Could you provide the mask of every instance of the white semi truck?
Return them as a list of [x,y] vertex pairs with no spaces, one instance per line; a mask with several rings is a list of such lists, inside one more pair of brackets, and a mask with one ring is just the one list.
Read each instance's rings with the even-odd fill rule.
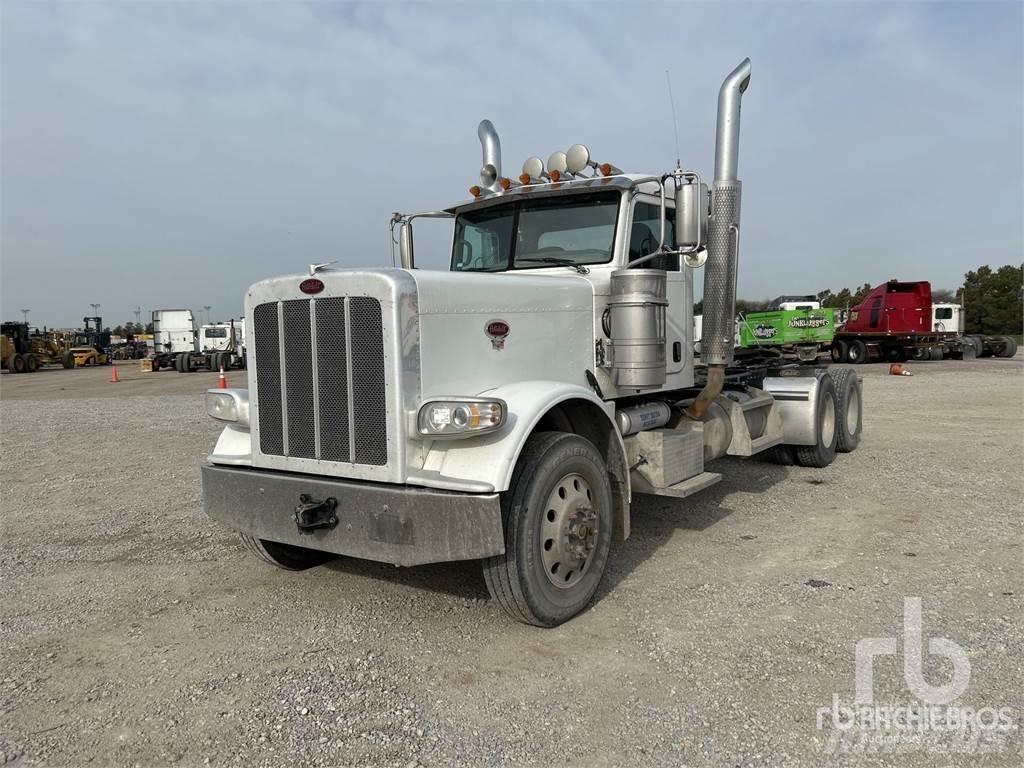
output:
[[187,309],[164,309],[153,311],[154,347],[151,359],[151,370],[156,371],[173,368],[179,372],[192,372],[200,370],[216,371],[221,369],[246,368],[246,354],[244,338],[244,320],[207,324],[197,327],[192,311]]
[[153,339],[152,370],[157,371],[163,368],[174,367],[175,360],[182,354],[194,352],[196,348],[196,322],[192,311],[188,309],[159,309],[152,312]]
[[[339,270],[312,264],[308,274],[270,279],[251,286],[245,300],[249,389],[209,390],[206,410],[226,425],[203,469],[204,503],[209,516],[241,532],[242,540],[258,557],[285,569],[303,569],[340,554],[406,566],[479,558],[490,593],[511,618],[551,627],[584,610],[595,593],[614,545],[630,534],[630,502],[638,493],[683,498],[717,484],[716,458],[769,454],[776,460],[821,468],[857,446],[861,433],[861,385],[853,370],[790,365],[774,369],[737,366],[733,361],[734,311],[741,189],[737,174],[740,102],[751,75],[747,59],[725,79],[719,94],[715,174],[710,194],[697,173],[678,169],[660,175],[635,175],[593,160],[583,145],[526,162],[518,181],[502,176],[499,139],[489,120],[479,124],[484,166],[470,199],[444,210],[393,216],[392,227],[399,230],[400,267]],[[423,216],[454,218],[454,240],[448,272],[416,269],[412,221]],[[692,269],[704,269],[703,365],[694,367]]]

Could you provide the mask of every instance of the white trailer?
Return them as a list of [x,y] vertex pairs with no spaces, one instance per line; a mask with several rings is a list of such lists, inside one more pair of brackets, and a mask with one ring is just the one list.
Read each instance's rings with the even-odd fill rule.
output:
[[[479,124],[484,166],[470,199],[441,211],[393,215],[400,239],[401,267],[341,269],[312,264],[309,273],[260,281],[245,294],[248,389],[209,390],[207,412],[226,425],[202,472],[205,509],[212,518],[239,531],[246,546],[263,559],[286,570],[311,567],[339,554],[402,565],[480,558],[489,592],[511,618],[550,627],[582,611],[594,596],[613,547],[630,534],[630,502],[637,493],[683,499],[721,481],[718,457],[766,455],[777,461],[821,468],[859,444],[861,432],[861,382],[851,369],[743,367],[733,360],[736,274],[741,186],[737,174],[740,101],[751,76],[747,59],[726,78],[720,90],[715,172],[710,194],[697,173],[680,169],[656,175],[624,174],[609,163],[597,163],[583,145],[525,162],[519,181],[502,176],[499,138],[489,120]],[[412,222],[424,216],[454,218],[454,239],[448,272],[416,269]],[[704,266],[703,364],[694,365],[692,269]]]

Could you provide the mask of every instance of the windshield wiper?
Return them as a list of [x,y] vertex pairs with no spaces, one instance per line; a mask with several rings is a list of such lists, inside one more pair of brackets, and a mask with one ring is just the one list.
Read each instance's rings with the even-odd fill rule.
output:
[[554,257],[538,257],[523,257],[516,260],[521,263],[532,262],[537,262],[570,267],[574,269],[579,274],[589,274],[590,270],[585,266],[569,259]]

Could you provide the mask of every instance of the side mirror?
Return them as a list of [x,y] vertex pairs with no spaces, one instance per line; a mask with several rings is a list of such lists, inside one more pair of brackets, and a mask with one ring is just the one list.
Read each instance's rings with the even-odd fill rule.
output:
[[[707,245],[708,206],[708,192],[706,184],[691,182],[679,186],[676,191],[675,208],[675,244],[678,249],[694,249],[699,251]],[[687,265],[693,266],[692,259],[687,256]],[[697,266],[704,263],[702,258]],[[691,255],[697,256],[698,252]]]

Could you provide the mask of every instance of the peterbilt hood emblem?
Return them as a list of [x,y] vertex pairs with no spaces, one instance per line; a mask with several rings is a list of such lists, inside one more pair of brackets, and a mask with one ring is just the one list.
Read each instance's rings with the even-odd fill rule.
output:
[[500,350],[504,348],[504,344],[505,338],[510,334],[510,327],[508,323],[500,319],[488,320],[485,326],[485,334],[491,341],[493,349]]
[[310,278],[302,281],[299,286],[300,291],[307,294],[317,294],[323,291],[325,286],[321,280],[314,278]]

